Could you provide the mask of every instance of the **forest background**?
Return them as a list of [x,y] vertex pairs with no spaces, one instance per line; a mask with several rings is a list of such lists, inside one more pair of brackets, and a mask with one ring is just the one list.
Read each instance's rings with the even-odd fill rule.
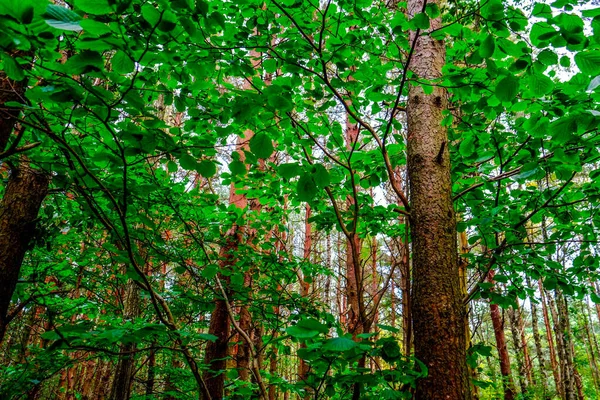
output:
[[600,301],[598,243],[600,72],[600,4],[596,1],[558,0],[545,2],[488,0],[328,1],[81,0],[65,1],[9,0],[0,3],[0,372],[0,397],[10,399],[402,399],[583,399],[600,397],[599,347]]

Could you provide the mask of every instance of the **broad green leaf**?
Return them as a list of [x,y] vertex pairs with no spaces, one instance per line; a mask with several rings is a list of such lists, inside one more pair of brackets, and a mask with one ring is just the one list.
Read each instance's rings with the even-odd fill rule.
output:
[[81,18],[78,14],[64,7],[59,6],[55,5],[48,5],[46,10],[45,17],[45,22],[49,25],[57,29],[71,31],[81,31],[82,29],[79,22]]
[[217,275],[218,271],[218,266],[213,264],[208,264],[210,265],[206,265],[201,271],[201,274],[203,278],[208,279],[212,279]]
[[295,163],[285,163],[280,165],[279,164],[278,171],[279,169],[279,174],[284,178],[289,180],[301,174],[302,173],[302,169],[301,169],[299,164]]
[[299,200],[307,202],[311,201],[318,193],[318,189],[316,184],[312,176],[308,174],[300,175],[300,178],[297,183],[297,187],[296,189]]
[[218,337],[212,334],[204,333],[198,333],[197,336],[200,340],[206,340],[211,342],[215,342],[218,338]]
[[539,53],[537,57],[540,62],[546,66],[555,65],[558,63],[558,56],[553,51],[549,49],[546,49]]
[[204,178],[209,178],[215,175],[217,171],[216,166],[214,162],[209,160],[203,160],[198,163],[197,170],[197,172],[201,174]]
[[329,328],[325,325],[321,323],[317,320],[312,318],[302,318],[304,319],[300,319],[296,325],[297,327],[308,330],[314,330],[320,333],[326,334],[329,330]]
[[537,47],[545,47],[546,45],[545,43],[549,41],[557,35],[558,33],[553,26],[545,22],[539,22],[534,24],[531,30],[530,34],[530,38],[533,45]]
[[286,333],[293,337],[301,339],[306,339],[314,337],[318,335],[320,331],[313,329],[309,329],[301,327],[300,327],[296,325],[286,328]]
[[316,164],[312,167],[314,168],[314,173],[313,171],[312,177],[315,183],[318,188],[323,188],[329,185],[330,184],[330,180],[329,173],[325,167],[320,164]]
[[594,50],[589,50],[580,52],[575,55],[575,61],[580,70],[583,74],[590,75],[600,75],[600,51]]
[[554,84],[551,79],[542,74],[534,73],[529,76],[529,87],[532,92],[536,97],[540,97],[547,94],[551,92],[554,86]]
[[111,64],[114,71],[120,74],[126,74],[132,72],[134,69],[135,64],[127,54],[120,50],[115,53],[111,59]]
[[22,81],[25,77],[24,73],[22,69],[18,64],[12,57],[5,53],[3,53],[2,58],[3,69],[7,76],[11,79],[18,81]]
[[350,350],[357,346],[357,343],[350,339],[345,337],[339,337],[333,338],[328,340],[323,346],[323,350],[339,352]]
[[96,51],[88,50],[84,50],[78,54],[68,59],[65,65],[65,70],[72,74],[80,74],[98,71],[102,71],[104,67],[104,61],[101,54]]
[[514,100],[519,92],[519,81],[516,77],[512,76],[507,76],[501,80],[497,83],[495,92],[496,96],[500,101],[505,102],[509,102]]
[[481,44],[480,49],[479,47],[479,52],[482,58],[488,58],[492,56],[494,52],[495,48],[495,40],[494,38],[491,34],[486,36],[486,37]]
[[196,159],[187,153],[183,153],[179,159],[179,162],[182,168],[188,170],[196,170],[198,166],[198,163]]
[[251,138],[249,143],[250,149],[255,156],[260,159],[268,159],[272,154],[274,150],[273,146],[272,141],[269,136],[261,132],[256,134]]
[[247,171],[246,166],[244,163],[238,160],[234,160],[229,164],[229,168],[230,172],[233,176],[241,175],[245,175]]
[[425,30],[425,29],[429,29],[430,25],[429,17],[428,17],[426,13],[417,13],[410,21],[413,25],[415,28]]

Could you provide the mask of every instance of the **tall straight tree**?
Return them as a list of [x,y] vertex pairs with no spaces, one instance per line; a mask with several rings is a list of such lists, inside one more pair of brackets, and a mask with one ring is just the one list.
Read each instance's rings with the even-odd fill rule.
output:
[[[426,94],[421,86],[411,85],[409,89],[407,162],[410,181],[411,219],[414,267],[413,306],[413,316],[415,356],[428,367],[428,377],[418,382],[415,398],[419,400],[434,399],[462,400],[471,398],[468,369],[466,361],[465,312],[460,287],[457,249],[456,222],[452,199],[447,129],[442,126],[443,112],[447,107],[447,93],[442,87],[434,86],[432,93]],[[421,80],[435,81],[441,77],[446,55],[445,43],[418,30],[411,33],[410,38],[415,47],[409,69]],[[411,18],[425,11],[427,2],[423,0],[408,0],[408,10]],[[430,30],[441,29],[441,16],[430,20]],[[439,6],[440,0],[428,2]]]
[[[8,181],[0,207],[0,343],[3,338],[11,318],[8,313],[10,302],[16,287],[23,260],[35,231],[36,219],[42,203],[47,193],[50,180],[46,173],[31,168],[27,160],[23,158],[17,167],[12,162],[11,174]],[[26,82],[13,80],[0,71],[0,160],[7,156],[20,150],[17,146],[23,135],[23,130],[17,134],[11,144],[7,147],[12,135],[20,110],[5,106],[6,103],[22,101]]]

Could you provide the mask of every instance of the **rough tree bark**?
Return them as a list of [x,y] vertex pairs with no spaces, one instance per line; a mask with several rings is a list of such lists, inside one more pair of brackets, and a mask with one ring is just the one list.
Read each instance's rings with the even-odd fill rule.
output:
[[[128,343],[120,346],[120,352],[123,353],[119,358],[115,372],[110,394],[109,400],[128,400],[130,397],[135,368],[135,355],[136,343]],[[139,289],[135,282],[131,280],[126,284],[123,301],[124,305],[123,317],[126,319],[136,319],[140,314],[140,302]]]
[[[4,194],[0,208],[0,343],[3,339],[10,319],[8,313],[9,305],[16,286],[24,256],[34,235],[37,216],[43,200],[47,194],[50,178],[46,173],[31,168],[23,157],[20,165],[12,170]],[[25,88],[24,83],[10,80],[4,73],[0,72],[0,152],[6,148],[16,123],[20,111],[3,105],[7,102],[12,101],[21,101]]]
[[[441,125],[443,112],[447,107],[447,92],[442,88],[434,85],[432,94],[426,95],[420,86],[414,85],[409,87],[407,156],[410,184],[414,282],[413,287],[413,321],[415,356],[427,366],[429,373],[427,377],[418,381],[415,396],[417,400],[436,399],[459,400],[471,400],[468,366],[466,362],[465,309],[460,291],[457,248],[456,223],[451,193],[450,161],[447,143],[447,129]],[[445,63],[445,43],[423,34],[417,40],[410,69],[421,80],[435,80],[441,76],[441,70]],[[411,18],[424,11],[424,0],[408,0],[408,10]],[[441,18],[430,19],[431,30],[441,28]],[[411,44],[418,33],[411,32]],[[427,2],[439,5],[440,0]]]

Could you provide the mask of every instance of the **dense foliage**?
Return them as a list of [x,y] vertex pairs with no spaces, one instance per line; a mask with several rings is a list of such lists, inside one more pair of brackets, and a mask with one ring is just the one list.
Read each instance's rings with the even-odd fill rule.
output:
[[[480,398],[499,398],[509,385],[498,369],[488,304],[498,305],[511,314],[515,382],[530,377],[519,389],[524,398],[565,397],[569,363],[573,380],[589,398],[600,395],[597,336],[598,316],[591,309],[600,299],[594,284],[598,277],[600,114],[600,5],[574,0],[522,4],[498,0],[423,3],[422,12],[409,17],[406,2],[369,0],[333,1],[75,0],[69,3],[23,0],[0,2],[1,117],[18,112],[5,149],[0,147],[1,173],[6,183],[21,168],[32,168],[51,179],[8,311],[10,325],[1,347],[0,398],[121,398],[114,388],[120,374],[134,376],[131,398],[198,398],[211,368],[207,345],[218,342],[218,333],[210,330],[216,302],[225,301],[232,326],[224,372],[226,398],[352,398],[357,382],[363,386],[361,398],[411,398],[417,379],[427,375],[427,367],[412,355],[410,329],[410,203],[406,167],[408,89],[419,86],[428,95],[437,87],[445,88],[449,104],[442,123],[450,130],[446,146],[451,158],[454,206],[459,220],[462,288],[473,332],[468,360]],[[408,33],[433,37],[447,51],[441,76],[428,80],[411,72],[410,63],[417,42]],[[556,382],[548,348],[553,336],[540,333],[548,302],[560,359],[567,367]],[[543,348],[527,366],[527,341],[533,353],[533,335]],[[347,300],[352,276],[357,286],[358,310]],[[441,28],[431,29],[431,21],[441,18]],[[117,369],[131,361],[134,372]]]

